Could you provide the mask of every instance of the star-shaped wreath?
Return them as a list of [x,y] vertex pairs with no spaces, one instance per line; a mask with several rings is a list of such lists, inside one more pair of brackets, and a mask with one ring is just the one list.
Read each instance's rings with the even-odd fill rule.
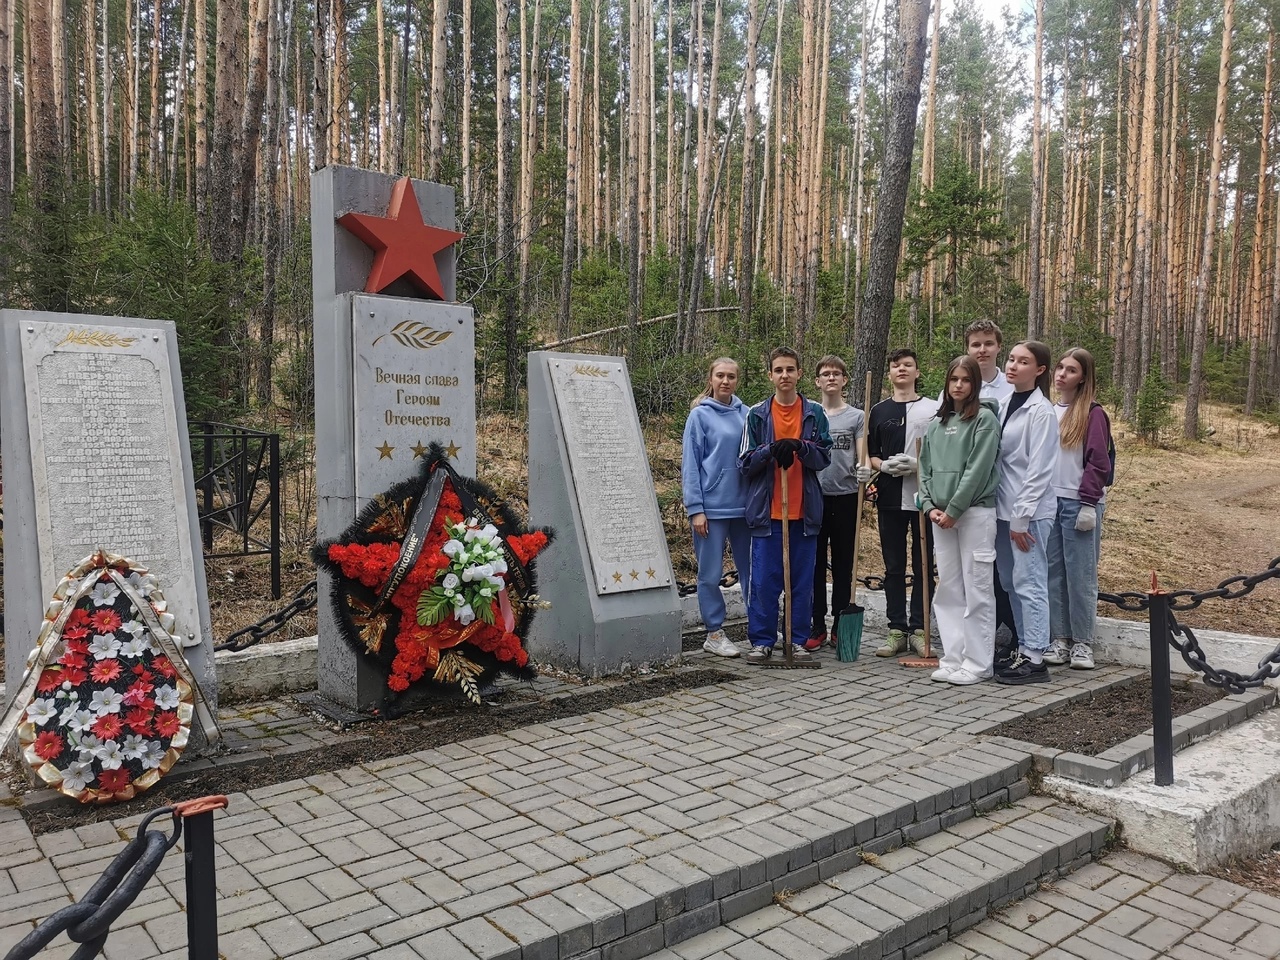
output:
[[314,560],[333,574],[332,597],[346,640],[361,654],[374,658],[388,670],[387,687],[398,693],[421,681],[459,687],[472,702],[481,703],[479,689],[501,671],[528,679],[534,676],[523,640],[535,610],[543,606],[534,589],[533,560],[552,537],[548,529],[529,529],[487,484],[460,476],[449,464],[444,448],[433,442],[416,477],[398,484],[372,500],[338,541],[317,545]]

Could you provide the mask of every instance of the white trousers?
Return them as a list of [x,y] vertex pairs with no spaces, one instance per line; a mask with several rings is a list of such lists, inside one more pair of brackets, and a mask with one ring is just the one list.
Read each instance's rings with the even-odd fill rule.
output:
[[951,528],[943,529],[935,525],[933,530],[938,571],[938,581],[933,602],[933,610],[944,652],[939,666],[953,672],[962,669],[980,678],[990,677],[993,669],[995,625],[994,576],[996,521],[995,509],[988,507],[970,507]]

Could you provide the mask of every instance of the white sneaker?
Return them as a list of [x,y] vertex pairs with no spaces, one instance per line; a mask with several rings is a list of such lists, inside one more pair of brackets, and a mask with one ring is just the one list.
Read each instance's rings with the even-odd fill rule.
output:
[[952,673],[948,679],[948,682],[954,685],[969,685],[981,682],[981,678],[966,670],[961,669]]
[[739,657],[739,649],[727,636],[722,629],[708,633],[703,645],[704,651],[723,657]]
[[1054,665],[1062,665],[1068,663],[1072,657],[1071,649],[1067,641],[1063,639],[1054,639],[1044,654],[1043,657],[1044,662]]
[[952,675],[952,671],[944,667],[940,667],[931,673],[930,680],[938,682],[947,682],[951,680]]
[[1095,668],[1090,645],[1083,643],[1075,643],[1071,649],[1070,656],[1070,666],[1074,669],[1091,670]]

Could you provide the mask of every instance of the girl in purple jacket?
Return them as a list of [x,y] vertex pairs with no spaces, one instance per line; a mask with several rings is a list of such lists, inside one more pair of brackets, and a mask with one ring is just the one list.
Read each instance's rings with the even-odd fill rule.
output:
[[1094,669],[1092,649],[1097,603],[1098,563],[1105,492],[1111,469],[1108,416],[1095,400],[1095,361],[1087,349],[1072,348],[1062,356],[1053,375],[1057,398],[1054,410],[1059,421],[1060,447],[1052,482],[1058,506],[1048,548],[1051,645],[1043,660],[1058,665],[1069,663],[1075,669]]

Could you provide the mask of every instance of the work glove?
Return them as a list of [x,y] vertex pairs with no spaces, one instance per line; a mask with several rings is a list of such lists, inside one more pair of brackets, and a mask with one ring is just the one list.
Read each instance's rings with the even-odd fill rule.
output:
[[1097,522],[1097,518],[1096,507],[1085,504],[1082,504],[1075,523],[1075,529],[1080,532],[1089,532],[1095,529]]
[[859,484],[864,484],[869,482],[872,476],[872,471],[869,466],[859,464],[854,471],[854,477]]
[[893,456],[882,462],[881,471],[887,473],[892,476],[899,477],[915,474],[917,459],[909,454],[902,453]]
[[790,438],[784,438],[773,441],[770,448],[773,456],[778,465],[784,469],[790,468],[794,462],[796,454],[801,450],[801,443],[798,439]]

